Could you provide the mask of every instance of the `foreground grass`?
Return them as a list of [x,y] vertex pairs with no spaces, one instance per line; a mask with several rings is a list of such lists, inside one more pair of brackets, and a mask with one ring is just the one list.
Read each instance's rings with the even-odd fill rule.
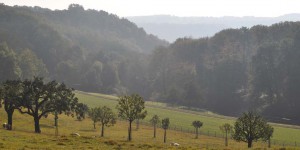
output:
[[[17,112],[14,115],[14,124],[13,131],[11,131],[0,129],[0,149],[47,149],[51,150],[62,149],[98,149],[102,150],[119,149],[196,149],[225,149],[224,144],[224,139],[211,137],[201,135],[199,139],[195,139],[193,134],[185,133],[169,130],[167,132],[167,143],[163,144],[163,130],[158,129],[157,134],[157,138],[152,138],[153,132],[152,127],[141,125],[139,130],[133,130],[133,142],[127,142],[127,131],[128,123],[123,121],[118,121],[116,125],[105,130],[105,137],[99,137],[100,133],[100,127],[97,125],[97,129],[93,129],[92,123],[88,118],[82,121],[78,121],[73,118],[62,115],[59,116],[59,136],[55,136],[55,129],[53,126],[53,116],[49,114],[48,118],[41,118],[41,127],[42,133],[40,134],[33,133],[34,129],[33,124],[33,120],[30,116],[22,115]],[[246,143],[238,143],[230,140],[229,145],[226,149],[246,149]],[[266,143],[255,143],[254,149],[265,149],[267,145]],[[176,142],[181,145],[178,147],[170,146],[170,142]],[[81,137],[74,137],[69,135],[74,132],[79,133]],[[5,115],[3,110],[0,110],[1,121]],[[274,147],[274,149],[280,149],[280,147]],[[295,148],[285,148],[288,149],[297,149]]]

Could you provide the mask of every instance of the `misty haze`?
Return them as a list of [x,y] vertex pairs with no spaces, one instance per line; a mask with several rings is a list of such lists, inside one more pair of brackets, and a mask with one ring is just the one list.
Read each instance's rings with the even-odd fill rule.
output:
[[[156,1],[143,3],[133,0],[128,1],[98,2],[90,1],[74,3],[69,1],[59,3],[46,0],[43,4],[39,1],[25,2],[2,0],[0,6],[0,120],[4,127],[0,131],[0,149],[174,149],[245,149],[249,148],[260,149],[300,149],[300,11],[295,10],[296,1],[288,4],[276,1],[267,11],[272,11],[278,16],[269,16],[260,8],[269,6],[267,2],[248,1],[238,2],[234,0],[229,0],[227,4],[217,0],[202,3],[190,0],[186,2],[179,0],[172,4]],[[198,11],[195,4],[214,9],[215,13],[206,8]],[[248,8],[257,9],[257,13],[252,15]],[[183,10],[178,10],[181,4],[185,4]],[[226,5],[228,9],[223,9],[220,5]],[[235,3],[242,8],[232,7]],[[279,9],[281,5],[287,9]]]

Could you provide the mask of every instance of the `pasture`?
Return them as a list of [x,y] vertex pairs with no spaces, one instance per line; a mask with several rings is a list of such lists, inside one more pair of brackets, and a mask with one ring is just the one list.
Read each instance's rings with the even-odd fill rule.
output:
[[[41,127],[42,133],[38,134],[34,133],[34,129],[33,118],[27,115],[23,115],[15,111],[13,118],[13,130],[9,131],[4,129],[0,129],[0,149],[76,149],[160,149],[246,149],[246,143],[239,143],[229,139],[229,147],[224,147],[224,140],[222,134],[219,130],[219,126],[224,123],[234,123],[234,118],[222,116],[208,112],[198,112],[183,110],[176,107],[170,107],[162,103],[152,102],[146,102],[146,108],[149,114],[142,122],[142,123],[137,131],[133,125],[133,142],[127,142],[127,130],[128,124],[126,121],[118,120],[116,125],[105,129],[104,137],[100,138],[100,128],[99,124],[94,130],[92,122],[89,118],[79,121],[69,116],[59,115],[59,120],[58,136],[55,136],[54,119],[53,115],[41,119]],[[274,139],[280,141],[286,141],[285,145],[280,144],[273,146],[273,149],[300,149],[299,147],[294,147],[291,143],[288,147],[288,142],[299,141],[299,129],[292,128],[288,128],[283,125],[276,124]],[[80,101],[85,103],[92,107],[105,105],[115,109],[117,102],[116,97],[92,93],[77,92],[76,95]],[[166,117],[170,118],[171,129],[167,131],[167,143],[163,144],[163,133],[162,129],[157,129],[157,138],[153,138],[153,129],[148,123],[153,114],[157,114],[161,118]],[[194,120],[201,120],[205,125],[200,129],[201,133],[199,139],[194,139],[193,128],[190,123]],[[266,149],[268,143],[260,142],[256,142],[253,149]],[[6,122],[6,113],[2,108],[0,111],[1,122]],[[170,142],[176,142],[181,145],[178,147],[170,146]],[[76,137],[69,135],[74,132],[78,133],[82,136]],[[210,133],[209,137],[207,134],[208,130]],[[214,132],[218,135],[215,137]]]
[[[156,113],[160,118],[169,117],[170,119],[170,123],[171,129],[175,129],[181,131],[191,132],[195,130],[192,125],[192,121],[197,120],[201,120],[204,124],[200,129],[200,133],[206,135],[219,137],[223,137],[223,133],[219,129],[220,126],[225,123],[229,123],[233,125],[235,118],[220,115],[209,112],[201,111],[203,112],[184,110],[186,109],[180,109],[180,107],[170,107],[163,103],[156,102],[152,102],[146,101],[146,109],[148,113],[147,117],[141,122],[147,124],[152,116]],[[294,126],[279,124],[271,123],[274,128],[274,134],[272,139],[273,143],[277,144],[286,145],[300,145],[300,126]],[[99,106],[103,106],[105,105],[114,109],[117,104],[117,97],[95,93],[91,93],[77,92],[77,97],[83,102],[87,104],[91,107]]]

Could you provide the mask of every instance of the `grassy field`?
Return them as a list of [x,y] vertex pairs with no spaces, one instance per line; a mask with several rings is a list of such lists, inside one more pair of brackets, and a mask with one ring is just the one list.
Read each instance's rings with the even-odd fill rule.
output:
[[[163,131],[158,129],[157,134],[157,138],[153,138],[153,130],[151,126],[145,125],[141,125],[139,130],[135,130],[135,125],[133,132],[133,142],[127,142],[127,131],[128,123],[124,121],[118,121],[116,125],[105,129],[105,137],[99,137],[100,133],[100,126],[97,124],[97,129],[93,129],[93,125],[91,120],[87,118],[82,121],[78,121],[74,118],[63,115],[59,115],[59,135],[55,137],[54,119],[52,115],[41,119],[41,126],[42,134],[34,134],[34,128],[33,117],[26,115],[22,115],[16,111],[13,117],[13,131],[9,131],[4,129],[0,129],[0,149],[47,149],[51,150],[62,149],[99,149],[101,150],[120,149],[196,149],[247,149],[246,143],[238,143],[232,140],[229,141],[229,147],[224,147],[224,139],[219,137],[208,136],[201,134],[200,139],[195,139],[194,134],[171,130],[167,130],[167,143],[163,144]],[[146,106],[150,117],[155,113],[163,117],[170,117],[171,124],[178,127],[181,126],[192,129],[190,124],[192,120],[198,119],[204,122],[203,131],[211,130],[210,133],[214,130],[217,131],[219,125],[225,122],[233,123],[234,119],[229,117],[225,117],[210,113],[201,112],[201,113],[182,110],[175,108],[161,109],[161,107],[167,107],[167,105],[160,103],[147,103]],[[87,103],[90,107],[106,105],[114,109],[117,102],[115,97],[98,94],[77,93],[78,98],[83,102]],[[289,128],[276,127],[274,138],[283,139],[285,134],[279,133],[281,134],[275,133],[279,130],[289,132],[291,136],[295,136],[293,140],[298,140],[300,135],[298,130]],[[267,144],[262,142],[254,143],[254,149],[267,149]],[[300,149],[296,147],[277,145],[272,148],[275,149]],[[0,118],[1,122],[6,122],[6,114],[2,108],[0,111]],[[171,142],[176,142],[181,145],[178,147],[169,146]],[[76,137],[69,135],[74,132],[78,133],[82,136]],[[145,120],[149,120],[148,116]]]
[[[204,124],[200,130],[202,134],[213,136],[215,135],[222,138],[223,134],[220,130],[219,126],[226,123],[234,124],[235,118],[218,115],[210,112],[198,112],[185,110],[177,108],[169,107],[165,104],[156,102],[146,102],[146,109],[148,113],[147,117],[142,121],[148,122],[153,115],[156,114],[162,118],[166,117],[170,117],[171,128],[175,128],[178,130],[191,131],[195,130],[191,124],[193,120],[201,120]],[[273,138],[273,142],[283,144],[296,145],[300,145],[300,130],[299,126],[292,126],[277,124],[272,124],[275,129]],[[109,96],[101,94],[95,93],[87,93],[81,92],[77,93],[77,97],[83,102],[87,104],[91,107],[97,106],[101,106],[105,105],[114,109],[117,104],[117,97]]]

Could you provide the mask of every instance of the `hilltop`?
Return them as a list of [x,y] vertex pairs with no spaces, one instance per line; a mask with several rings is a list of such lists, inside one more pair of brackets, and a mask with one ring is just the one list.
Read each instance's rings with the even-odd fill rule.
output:
[[300,21],[300,14],[288,14],[283,16],[273,17],[254,17],[250,16],[240,17],[227,16],[221,17],[181,17],[165,15],[147,16],[138,16],[126,17],[131,21],[135,23],[140,27],[144,28],[147,32],[158,36],[161,38],[171,42],[175,41],[177,38],[188,37],[198,38],[205,37],[210,37],[222,30],[231,28],[236,29],[243,27],[251,28],[256,25],[264,25],[269,26],[276,23],[287,21]]

